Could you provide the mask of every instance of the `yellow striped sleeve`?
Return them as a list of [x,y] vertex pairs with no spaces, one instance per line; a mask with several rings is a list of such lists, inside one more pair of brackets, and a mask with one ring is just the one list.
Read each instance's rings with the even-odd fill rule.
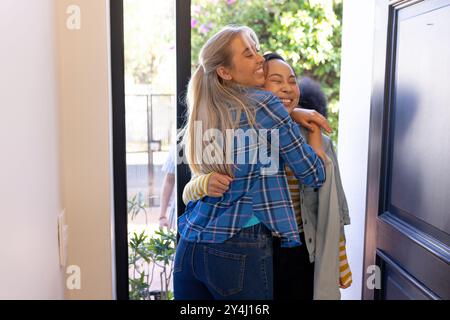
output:
[[183,191],[183,196],[182,196],[184,204],[186,204],[190,201],[195,201],[200,199],[207,195],[208,184],[210,176],[215,172],[211,172],[211,173],[200,175],[192,179],[186,185]]
[[299,183],[292,170],[287,166],[285,166],[285,171],[291,198],[294,211],[296,217],[296,221],[299,229],[299,232],[303,232],[303,225],[301,215],[300,189],[299,184]]
[[347,286],[351,284],[352,282],[352,274],[348,262],[346,253],[346,249],[345,240],[343,235],[342,234],[340,238],[339,249],[339,254],[340,266],[339,264],[340,284],[342,286]]

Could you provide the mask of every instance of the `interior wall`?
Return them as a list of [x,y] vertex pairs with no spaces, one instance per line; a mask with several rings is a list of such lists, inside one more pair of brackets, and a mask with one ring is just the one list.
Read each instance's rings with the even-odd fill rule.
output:
[[2,43],[0,54],[0,107],[1,111],[0,122],[0,273],[0,299],[64,299],[64,269],[59,266],[57,223],[57,218],[62,208],[60,189],[59,151],[59,119],[57,73],[55,61],[56,57],[55,21],[54,0],[31,1],[27,0],[1,0],[0,5],[0,36]]

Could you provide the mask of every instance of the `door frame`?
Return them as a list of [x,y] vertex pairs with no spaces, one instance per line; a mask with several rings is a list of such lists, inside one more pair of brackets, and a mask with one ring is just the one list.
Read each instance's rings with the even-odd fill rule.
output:
[[[112,125],[113,147],[114,214],[115,263],[116,296],[118,300],[129,300],[128,268],[127,185],[126,152],[125,92],[125,83],[124,74],[125,70],[124,49],[124,0],[110,0],[110,32],[111,54]],[[191,73],[191,51],[190,0],[175,0],[176,14],[176,82],[177,106],[176,110],[177,124],[177,130],[184,125],[186,110],[184,99],[186,89]],[[176,179],[177,191],[177,203],[178,215],[185,211],[182,199],[182,190],[190,178],[189,169],[185,163],[177,165]]]

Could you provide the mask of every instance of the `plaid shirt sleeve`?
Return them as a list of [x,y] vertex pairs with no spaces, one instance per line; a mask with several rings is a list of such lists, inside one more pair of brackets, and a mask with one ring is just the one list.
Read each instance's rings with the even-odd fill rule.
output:
[[[258,99],[260,103],[257,112],[257,121],[260,126],[267,129],[278,129],[278,146],[281,157],[292,170],[297,179],[306,186],[313,187],[321,187],[325,180],[325,168],[323,162],[306,142],[300,131],[298,124],[293,121],[279,98],[268,92],[262,99]],[[272,138],[271,143],[276,147],[277,142]]]

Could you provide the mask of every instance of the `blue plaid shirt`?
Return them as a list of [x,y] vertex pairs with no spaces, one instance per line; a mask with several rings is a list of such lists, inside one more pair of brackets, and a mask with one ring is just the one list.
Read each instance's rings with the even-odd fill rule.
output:
[[[315,187],[320,187],[325,180],[325,171],[323,163],[301,135],[299,127],[291,118],[280,100],[270,92],[254,89],[248,89],[249,98],[256,100],[255,113],[255,129],[278,129],[279,137],[279,161],[278,168],[273,174],[262,174],[261,170],[271,165],[264,165],[259,161],[248,161],[244,164],[235,164],[235,177],[226,193],[221,197],[205,197],[200,200],[188,203],[185,213],[178,220],[178,230],[182,238],[188,241],[206,243],[221,243],[230,238],[242,229],[250,219],[254,216],[273,232],[272,234],[281,238],[281,246],[286,247],[297,246],[301,244],[284,169],[286,163],[292,170],[298,180],[306,186]],[[250,152],[255,146],[245,142],[243,148],[234,148],[234,156],[243,152],[248,160],[250,156]],[[240,119],[239,128],[245,130],[250,128],[244,112]],[[269,145],[275,140],[269,135],[267,140]]]

